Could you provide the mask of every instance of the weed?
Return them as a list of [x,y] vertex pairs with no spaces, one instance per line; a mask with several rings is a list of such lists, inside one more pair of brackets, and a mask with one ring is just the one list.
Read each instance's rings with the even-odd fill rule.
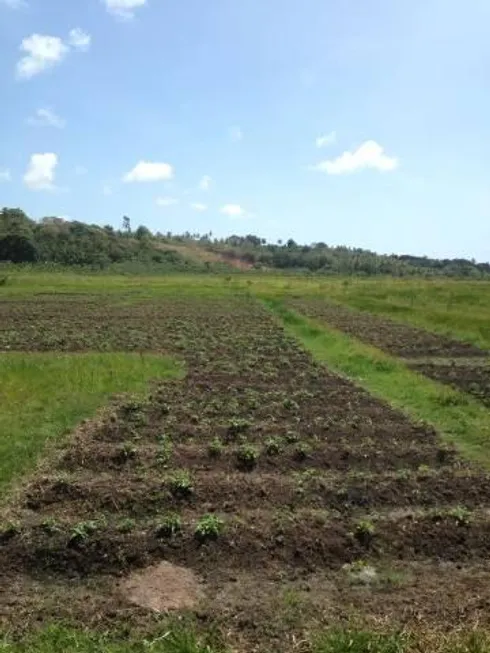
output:
[[184,498],[192,495],[194,491],[192,479],[189,473],[185,470],[181,470],[175,472],[169,481],[169,486],[171,491],[174,496]]
[[179,515],[175,513],[170,513],[161,520],[157,526],[156,531],[156,537],[172,537],[181,531],[182,527],[182,523],[181,519]]
[[286,398],[283,402],[282,406],[288,410],[295,411],[299,410],[299,404],[295,401],[290,398]]
[[208,455],[212,458],[216,458],[220,457],[223,451],[224,447],[223,443],[221,441],[217,436],[208,444]]
[[236,451],[237,464],[238,468],[247,471],[249,471],[255,468],[257,464],[260,455],[260,451],[255,447],[251,445],[243,445]]
[[285,436],[285,440],[288,444],[292,444],[296,443],[300,440],[300,436],[299,433],[295,432],[296,431],[288,430]]
[[201,540],[215,539],[222,533],[224,526],[224,522],[220,518],[213,514],[207,514],[200,519],[196,527],[195,532],[196,537]]

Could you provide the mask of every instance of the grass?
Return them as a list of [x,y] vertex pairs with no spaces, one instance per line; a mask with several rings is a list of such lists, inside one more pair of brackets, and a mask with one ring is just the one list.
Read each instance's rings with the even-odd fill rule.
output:
[[[211,633],[209,637],[203,638],[196,635],[193,629],[180,626],[166,630],[160,635],[156,635],[149,639],[120,639],[109,635],[71,629],[60,625],[53,625],[18,641],[7,637],[0,639],[0,653],[101,653],[165,653],[224,653],[229,650],[223,644],[219,635]],[[480,632],[445,634],[438,633],[422,634],[418,637],[403,633],[379,633],[362,630],[332,629],[313,636],[313,641],[303,642],[305,649],[313,653],[419,653],[424,650],[433,653],[488,653],[490,649],[490,638],[488,634]]]
[[0,354],[0,373],[2,381],[0,388],[0,490],[34,465],[48,443],[57,441],[75,427],[82,419],[90,417],[114,394],[125,392],[143,392],[150,379],[181,375],[181,367],[169,358],[148,354],[98,353],[68,354],[8,352]]
[[288,332],[297,338],[308,351],[319,361],[325,363],[333,370],[349,377],[376,396],[391,403],[417,421],[422,420],[433,424],[445,439],[456,445],[463,455],[481,463],[490,468],[490,411],[465,394],[426,378],[408,369],[403,362],[334,329],[319,324],[285,308],[278,299],[269,299],[266,304],[281,317]]

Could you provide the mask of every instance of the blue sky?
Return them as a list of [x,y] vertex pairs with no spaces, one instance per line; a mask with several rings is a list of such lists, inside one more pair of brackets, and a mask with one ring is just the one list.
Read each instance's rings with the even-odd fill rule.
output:
[[322,241],[389,252],[468,257],[490,261],[490,2],[479,0],[207,0],[0,0],[0,73],[2,115],[0,123],[0,205],[21,207],[34,218],[55,215],[119,227],[124,214],[156,231],[232,233],[254,233],[271,240],[293,238],[300,242]]

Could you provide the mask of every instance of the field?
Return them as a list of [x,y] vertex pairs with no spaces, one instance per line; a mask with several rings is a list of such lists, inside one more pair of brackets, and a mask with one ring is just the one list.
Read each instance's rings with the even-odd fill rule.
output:
[[[4,651],[203,651],[286,651],[402,653],[411,651],[478,653],[490,650],[490,423],[484,377],[478,392],[463,381],[470,367],[485,375],[489,342],[483,316],[490,313],[488,285],[450,282],[457,300],[447,308],[449,290],[423,285],[424,296],[434,293],[424,319],[415,297],[395,316],[389,310],[389,284],[385,282],[385,298],[366,306],[355,305],[364,292],[367,302],[376,288],[343,280],[324,282],[261,276],[152,278],[24,276],[7,283],[0,293],[0,362],[3,378],[11,378],[12,392],[0,392],[0,408],[9,418],[0,422],[0,452],[19,463],[0,466],[4,488],[0,526],[0,628]],[[393,306],[415,288],[391,282]],[[470,307],[479,288],[480,305],[473,312],[462,301],[465,284]],[[455,315],[453,323],[432,317],[445,308]],[[447,366],[464,374],[438,375]]]

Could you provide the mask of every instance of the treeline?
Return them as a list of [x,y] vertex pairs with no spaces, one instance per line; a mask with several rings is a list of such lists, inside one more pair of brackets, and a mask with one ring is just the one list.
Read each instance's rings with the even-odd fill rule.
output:
[[485,278],[490,276],[490,264],[464,259],[437,259],[408,255],[382,255],[364,249],[341,246],[333,247],[321,242],[310,245],[301,245],[290,239],[284,243],[280,241],[276,244],[271,244],[253,235],[243,236],[233,236],[213,243],[210,247],[231,259],[236,258],[247,262],[255,267],[276,268],[287,270],[304,270],[317,273],[367,276],[378,275],[407,276],[440,276]]
[[102,227],[75,221],[69,221],[56,217],[47,217],[37,222],[30,219],[22,210],[5,208],[0,213],[0,261],[9,261],[13,263],[50,263],[62,266],[74,266],[101,269],[122,266],[122,269],[133,269],[157,268],[161,270],[190,271],[201,271],[203,264],[185,257],[175,250],[161,247],[161,242],[144,226],[139,227],[133,234],[128,217],[123,221],[124,229],[118,231],[109,225]]
[[343,275],[442,276],[473,278],[490,278],[490,264],[463,259],[436,259],[407,255],[381,255],[360,248],[332,247],[322,242],[302,246],[291,239],[285,242],[270,243],[254,235],[233,236],[223,239],[214,238],[211,232],[203,235],[186,233],[181,235],[153,233],[142,225],[133,231],[129,217],[124,217],[119,230],[109,225],[103,227],[54,217],[47,217],[39,221],[31,220],[22,210],[5,208],[0,211],[0,262],[25,263],[47,263],[56,265],[132,271],[222,271],[235,267],[255,269]]

